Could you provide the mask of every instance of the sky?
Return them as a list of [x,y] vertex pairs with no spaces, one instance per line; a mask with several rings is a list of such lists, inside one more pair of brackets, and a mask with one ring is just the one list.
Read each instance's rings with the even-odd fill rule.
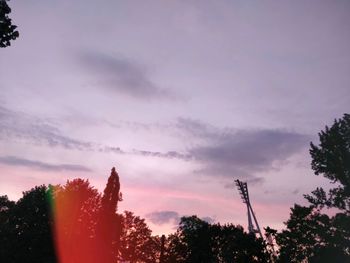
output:
[[247,226],[246,209],[234,184],[234,178],[248,182],[250,198],[260,226],[281,229],[294,203],[304,204],[303,194],[308,193],[318,186],[328,187],[328,181],[314,175],[310,167],[309,146],[311,141],[317,143],[317,133],[349,111],[350,99],[350,2],[343,0],[274,1],[196,0],[75,0],[12,0],[8,3],[12,9],[11,16],[21,35],[11,46],[0,51],[0,194],[15,200],[21,197],[23,191],[42,184],[64,184],[68,179],[85,178],[102,192],[113,165],[119,173],[124,200],[119,204],[119,211],[128,210],[144,218],[156,235],[173,232],[180,217],[194,214],[210,222],[231,223]]

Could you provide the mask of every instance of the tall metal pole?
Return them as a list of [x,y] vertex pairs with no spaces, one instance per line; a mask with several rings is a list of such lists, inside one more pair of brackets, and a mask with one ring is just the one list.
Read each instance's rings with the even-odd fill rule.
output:
[[253,233],[254,233],[254,228],[252,222],[250,210],[249,204],[247,201],[246,205],[247,207],[248,223],[248,229],[250,234]]
[[255,223],[257,229],[255,231],[259,233],[260,237],[263,239],[263,235],[262,234],[257,220],[254,212],[252,208],[250,203],[249,202],[250,209],[254,219]]
[[[247,207],[248,225],[248,230],[250,234],[254,234],[257,233],[259,234],[261,238],[263,238],[262,234],[255,215],[250,202],[249,196],[248,187],[246,182],[242,182],[238,180],[235,180],[236,185],[241,196],[243,203],[245,203]],[[251,216],[253,216],[254,222],[256,226],[256,230],[254,227]]]

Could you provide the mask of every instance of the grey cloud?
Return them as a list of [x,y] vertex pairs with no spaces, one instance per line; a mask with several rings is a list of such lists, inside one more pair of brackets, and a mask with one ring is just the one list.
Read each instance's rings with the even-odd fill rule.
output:
[[48,171],[66,171],[89,172],[92,170],[82,165],[70,164],[51,164],[39,161],[30,160],[13,156],[3,156],[5,157],[0,157],[0,163],[3,164],[13,166],[20,166],[33,168]]
[[[175,130],[188,140],[189,144],[186,152],[182,153],[175,151],[162,152],[134,149],[128,154],[134,154],[149,157],[155,157],[198,162],[202,166],[193,172],[213,176],[219,176],[225,178],[243,178],[251,184],[261,184],[264,180],[259,173],[274,169],[278,169],[287,159],[307,146],[310,139],[308,135],[283,130],[263,129],[249,130],[235,129],[228,127],[224,128],[220,128],[204,123],[200,121],[186,118],[178,118],[175,124],[168,126],[169,130]],[[231,187],[231,184],[225,184],[225,187]]]
[[0,140],[14,139],[28,141],[32,143],[46,145],[50,147],[62,147],[68,149],[87,151],[97,151],[108,153],[110,152],[118,154],[124,154],[125,152],[121,149],[119,147],[103,145],[98,145],[94,143],[71,138],[62,134],[59,129],[52,124],[50,120],[41,118],[38,118],[25,113],[13,111],[0,106]]
[[173,223],[178,224],[180,220],[180,217],[178,213],[174,211],[156,211],[146,215],[146,218],[151,222],[154,224],[158,225],[162,225],[168,223]]
[[68,149],[87,151],[97,151],[105,153],[124,154],[133,154],[137,155],[155,157],[173,159],[173,158],[185,160],[189,160],[190,156],[187,154],[183,154],[176,151],[160,152],[133,149],[132,151],[125,151],[119,147],[108,145],[103,145],[91,142],[84,141],[71,138],[62,134],[59,129],[52,124],[50,120],[39,118],[20,112],[13,111],[1,106],[0,107],[0,140],[14,139],[27,141],[34,144],[45,145],[51,147],[62,147]]
[[301,191],[298,189],[296,189],[292,191],[292,194],[296,195],[297,194]]
[[[182,216],[180,216],[178,212],[174,211],[156,211],[146,215],[146,218],[151,222],[154,224],[158,225],[162,225],[168,223],[172,223],[175,225],[179,224],[180,221]],[[214,223],[215,221],[216,220],[211,217],[207,217],[209,216],[200,218],[210,224]]]
[[107,146],[103,146],[105,147],[101,147],[99,151],[107,153],[111,152],[113,153],[119,154],[123,154],[127,153],[125,152],[119,147]]
[[193,142],[199,141],[199,143],[189,146],[188,153],[192,158],[203,166],[194,172],[214,176],[218,176],[236,178],[243,178],[253,183],[257,184],[262,182],[263,178],[257,176],[258,173],[277,168],[284,161],[307,146],[310,139],[308,135],[276,129],[237,130],[230,128],[224,128],[220,129],[206,124],[199,121],[179,117],[176,127],[184,132],[185,136],[190,136]]
[[259,130],[255,131],[242,131],[220,134],[205,145],[196,146],[190,149],[189,153],[197,160],[204,165],[203,171],[210,174],[234,177],[250,177],[256,173],[272,169],[275,163],[284,161],[292,155],[308,145],[309,136],[296,133],[277,130]]
[[47,120],[34,117],[24,113],[20,112],[15,112],[0,106],[0,139],[6,140],[9,138],[15,138],[21,140],[28,140],[38,144],[44,144],[53,147],[58,146],[69,149],[86,150],[91,150],[92,148],[91,143],[74,139],[61,134],[60,131]]
[[157,86],[149,77],[145,69],[130,60],[123,58],[118,58],[98,53],[91,52],[79,53],[79,61],[83,64],[85,68],[92,72],[98,80],[99,84],[109,87],[110,89],[138,99],[155,99],[153,98],[173,99],[177,97],[170,92]]
[[264,178],[260,177],[255,177],[253,178],[248,178],[246,181],[251,185],[262,184],[260,183],[264,182]]
[[135,149],[131,152],[138,155],[154,157],[157,157],[171,159],[175,159],[190,160],[191,158],[191,156],[187,154],[183,154],[176,151],[169,151],[164,153],[160,152],[149,151],[141,150],[137,150]]
[[182,132],[184,132],[186,136],[188,135],[197,137],[198,138],[204,138],[208,139],[217,137],[217,134],[221,132],[216,128],[200,121],[188,118],[185,118],[181,117],[177,119],[175,126],[178,129]]

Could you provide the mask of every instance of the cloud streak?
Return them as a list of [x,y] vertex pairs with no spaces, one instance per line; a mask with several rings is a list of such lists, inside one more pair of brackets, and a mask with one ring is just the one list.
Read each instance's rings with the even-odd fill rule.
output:
[[48,120],[38,118],[19,112],[12,111],[0,106],[0,139],[5,140],[12,139],[28,141],[32,143],[52,147],[61,147],[66,149],[86,151],[97,151],[105,153],[128,154],[157,158],[176,159],[197,163],[201,166],[194,172],[214,177],[231,178],[243,178],[252,182],[261,183],[262,179],[258,175],[259,173],[279,168],[284,161],[307,146],[310,138],[306,135],[283,130],[273,130],[265,129],[247,130],[227,128],[222,129],[194,120],[183,118],[179,118],[173,127],[191,142],[185,152],[171,151],[162,152],[136,149],[125,150],[115,146],[101,145],[96,143],[83,141],[65,136]]
[[219,129],[194,120],[180,118],[177,127],[181,129],[186,134],[194,139],[200,139],[200,143],[189,147],[188,154],[195,160],[203,166],[197,172],[212,176],[245,178],[257,183],[262,182],[261,178],[255,177],[258,173],[278,168],[281,163],[296,153],[307,147],[310,136],[288,131],[275,129],[237,130],[229,128]]
[[187,154],[185,154],[175,151],[162,152],[158,152],[142,150],[137,150],[135,149],[131,152],[134,154],[143,156],[148,157],[156,157],[170,159],[179,159],[183,160],[188,161],[191,159],[191,155]]
[[5,157],[0,157],[0,163],[3,164],[11,166],[19,166],[33,168],[41,170],[57,172],[60,171],[84,172],[89,172],[93,171],[89,168],[85,166],[73,164],[51,164],[44,162],[26,159],[13,156],[3,156]]
[[116,146],[106,145],[71,138],[71,137],[63,135],[58,128],[51,124],[51,121],[36,117],[20,112],[13,111],[1,106],[0,107],[0,140],[16,139],[16,140],[29,142],[38,145],[43,145],[51,147],[60,147],[71,150],[90,151],[96,151],[104,153],[125,154],[137,155],[141,156],[171,159],[176,159],[189,160],[191,156],[175,151],[159,152],[144,150],[133,149],[128,151]]
[[92,150],[92,144],[88,142],[78,140],[62,135],[56,127],[52,125],[46,120],[34,117],[21,112],[15,112],[0,106],[0,139],[6,140],[10,138],[15,138],[20,140],[24,140],[33,142],[37,144],[43,144],[48,146],[53,147],[59,146],[67,149],[86,150]]
[[[179,213],[175,211],[163,210],[165,211],[157,211],[147,214],[146,217],[150,222],[156,225],[162,225],[171,223],[175,225],[177,225],[180,223],[181,217]],[[216,221],[211,217],[206,217],[200,218],[210,224],[214,223]]]
[[190,149],[190,154],[197,160],[206,166],[204,170],[209,173],[217,173],[226,176],[238,176],[242,174],[246,176],[250,173],[269,170],[273,167],[273,163],[277,161],[283,161],[306,146],[307,137],[300,134],[276,130],[258,130],[256,131],[239,131],[235,133],[219,135],[215,140],[211,141],[208,145],[196,146]]
[[146,215],[146,218],[151,222],[156,225],[161,225],[169,223],[178,224],[180,220],[180,217],[178,213],[174,211],[156,211]]
[[107,87],[111,90],[137,99],[147,100],[154,99],[173,99],[177,97],[167,90],[159,87],[151,80],[147,72],[144,68],[130,60],[123,58],[119,58],[94,52],[85,52],[79,54],[78,58],[80,63],[90,72],[93,74],[98,81],[98,84]]

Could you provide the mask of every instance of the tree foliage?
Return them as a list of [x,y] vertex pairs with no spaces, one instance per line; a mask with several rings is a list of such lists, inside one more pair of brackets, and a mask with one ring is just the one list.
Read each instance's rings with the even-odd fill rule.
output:
[[[310,206],[304,206],[296,205],[292,208],[290,217],[286,223],[286,229],[279,233],[274,232],[275,237],[279,248],[279,262],[337,262],[341,263],[350,262],[350,210],[349,212],[350,191],[350,114],[345,114],[343,118],[335,121],[330,128],[326,126],[324,131],[319,132],[319,145],[311,144],[310,152],[312,159],[312,168],[316,175],[322,175],[336,185],[327,192],[319,186],[311,195],[305,195],[305,198],[310,202]],[[337,212],[334,216],[324,213],[324,208],[333,208]]]
[[[6,196],[0,197],[0,239],[2,246],[0,246],[0,262],[59,262],[68,263],[83,262],[87,263],[125,261],[132,263],[152,263],[160,261],[161,241],[160,236],[152,236],[152,232],[143,219],[127,211],[122,214],[116,214],[117,201],[112,212],[107,214],[112,215],[111,220],[115,222],[110,225],[106,224],[106,229],[110,230],[112,239],[105,239],[101,245],[99,237],[101,219],[102,208],[102,201],[105,196],[119,188],[119,180],[110,179],[103,196],[85,180],[79,179],[68,181],[65,185],[41,186],[24,193],[23,197],[17,202],[10,201]],[[244,232],[242,227],[231,225],[209,224],[196,216],[182,218],[178,230],[167,238],[163,263],[192,262],[270,262],[265,245],[262,241]],[[110,176],[115,177],[114,170]],[[120,237],[120,242],[114,238]],[[118,247],[113,246],[117,241]]]
[[327,196],[326,191],[321,188],[317,188],[312,194],[305,197],[313,204],[322,208],[323,206],[334,207],[347,212],[350,213],[350,114],[345,114],[343,118],[335,121],[330,128],[326,126],[324,131],[319,132],[319,145],[317,146],[311,143],[310,153],[312,158],[312,168],[316,175],[322,175],[338,186],[329,190],[328,195]]
[[152,232],[143,219],[129,211],[125,211],[122,215],[121,213],[122,230],[120,242],[121,242],[120,253],[120,258],[125,261],[132,263],[152,263],[156,262],[160,255],[160,238],[157,236],[152,236]]
[[11,45],[11,41],[16,39],[19,35],[18,31],[16,30],[17,26],[12,24],[12,20],[8,16],[11,12],[11,8],[7,5],[7,0],[0,0],[0,47],[3,48]]
[[279,245],[281,246],[280,251],[279,261],[282,262],[349,262],[350,234],[350,217],[340,213],[333,217],[330,217],[311,207],[307,207],[296,205],[292,209],[291,215],[289,219],[286,223],[287,229],[278,234],[276,238]]
[[[107,263],[119,260],[134,263],[160,262],[161,240],[158,236],[154,236],[144,220],[130,212],[117,214],[118,203],[121,199],[119,177],[113,167],[105,189],[102,195],[85,180],[77,179],[67,182],[64,186],[38,187],[24,193],[22,198],[16,202],[12,202],[5,196],[0,197],[0,243],[0,262],[56,262],[56,253],[60,262],[67,263],[83,262],[88,263],[102,262]],[[350,262],[350,214],[349,210],[350,116],[346,114],[342,119],[336,121],[319,134],[320,145],[311,144],[312,167],[316,175],[321,175],[333,182],[335,186],[327,192],[320,187],[305,197],[310,202],[309,206],[295,205],[291,210],[290,218],[286,221],[286,227],[281,233],[269,228],[265,229],[267,234],[274,236],[279,248],[277,262],[307,262],[311,263],[334,262],[341,263]],[[182,218],[176,232],[168,236],[165,243],[164,257],[162,263],[182,263],[271,262],[271,251],[263,240],[245,232],[241,226],[229,225],[211,224],[194,216]],[[336,213],[332,216],[324,212],[324,208],[336,209]]]
[[7,196],[0,197],[0,262],[22,263],[23,262],[48,262],[52,263],[56,261],[55,251],[52,236],[52,225],[50,207],[47,196],[48,190],[47,186],[38,186],[23,193],[23,197],[16,202],[9,201]]
[[97,218],[96,237],[96,242],[95,246],[97,249],[96,254],[97,258],[96,262],[100,261],[108,263],[111,262],[115,262],[118,258],[120,246],[121,224],[121,220],[117,213],[118,202],[122,200],[120,190],[120,185],[119,176],[114,167],[113,167],[103,194],[101,201],[101,205],[99,209],[99,213]]
[[[96,189],[91,186],[87,180],[76,179],[69,181],[63,186],[60,185],[51,187],[53,202],[53,221],[55,232],[54,238],[60,262],[64,263],[87,262],[93,262],[95,256],[97,251],[95,251],[96,245],[96,234],[95,236],[98,215],[100,207],[101,196]],[[89,254],[85,253],[89,250]]]
[[257,239],[256,237],[245,232],[242,227],[230,224],[226,225],[215,224],[211,224],[194,216],[182,218],[178,229],[175,234],[169,236],[167,243],[166,256],[166,262],[170,263],[181,262],[193,263],[198,262],[270,262],[270,256],[266,249],[265,243],[261,239]]
[[119,191],[120,187],[118,174],[113,169],[103,196],[91,185],[88,180],[76,179],[69,181],[63,186],[59,185],[48,187],[44,186],[36,187],[24,193],[22,198],[16,202],[9,201],[7,196],[0,196],[0,262],[47,262],[76,263],[80,262],[91,263],[102,262],[106,263],[117,261],[121,228],[119,217],[116,212],[117,204],[120,199]]

